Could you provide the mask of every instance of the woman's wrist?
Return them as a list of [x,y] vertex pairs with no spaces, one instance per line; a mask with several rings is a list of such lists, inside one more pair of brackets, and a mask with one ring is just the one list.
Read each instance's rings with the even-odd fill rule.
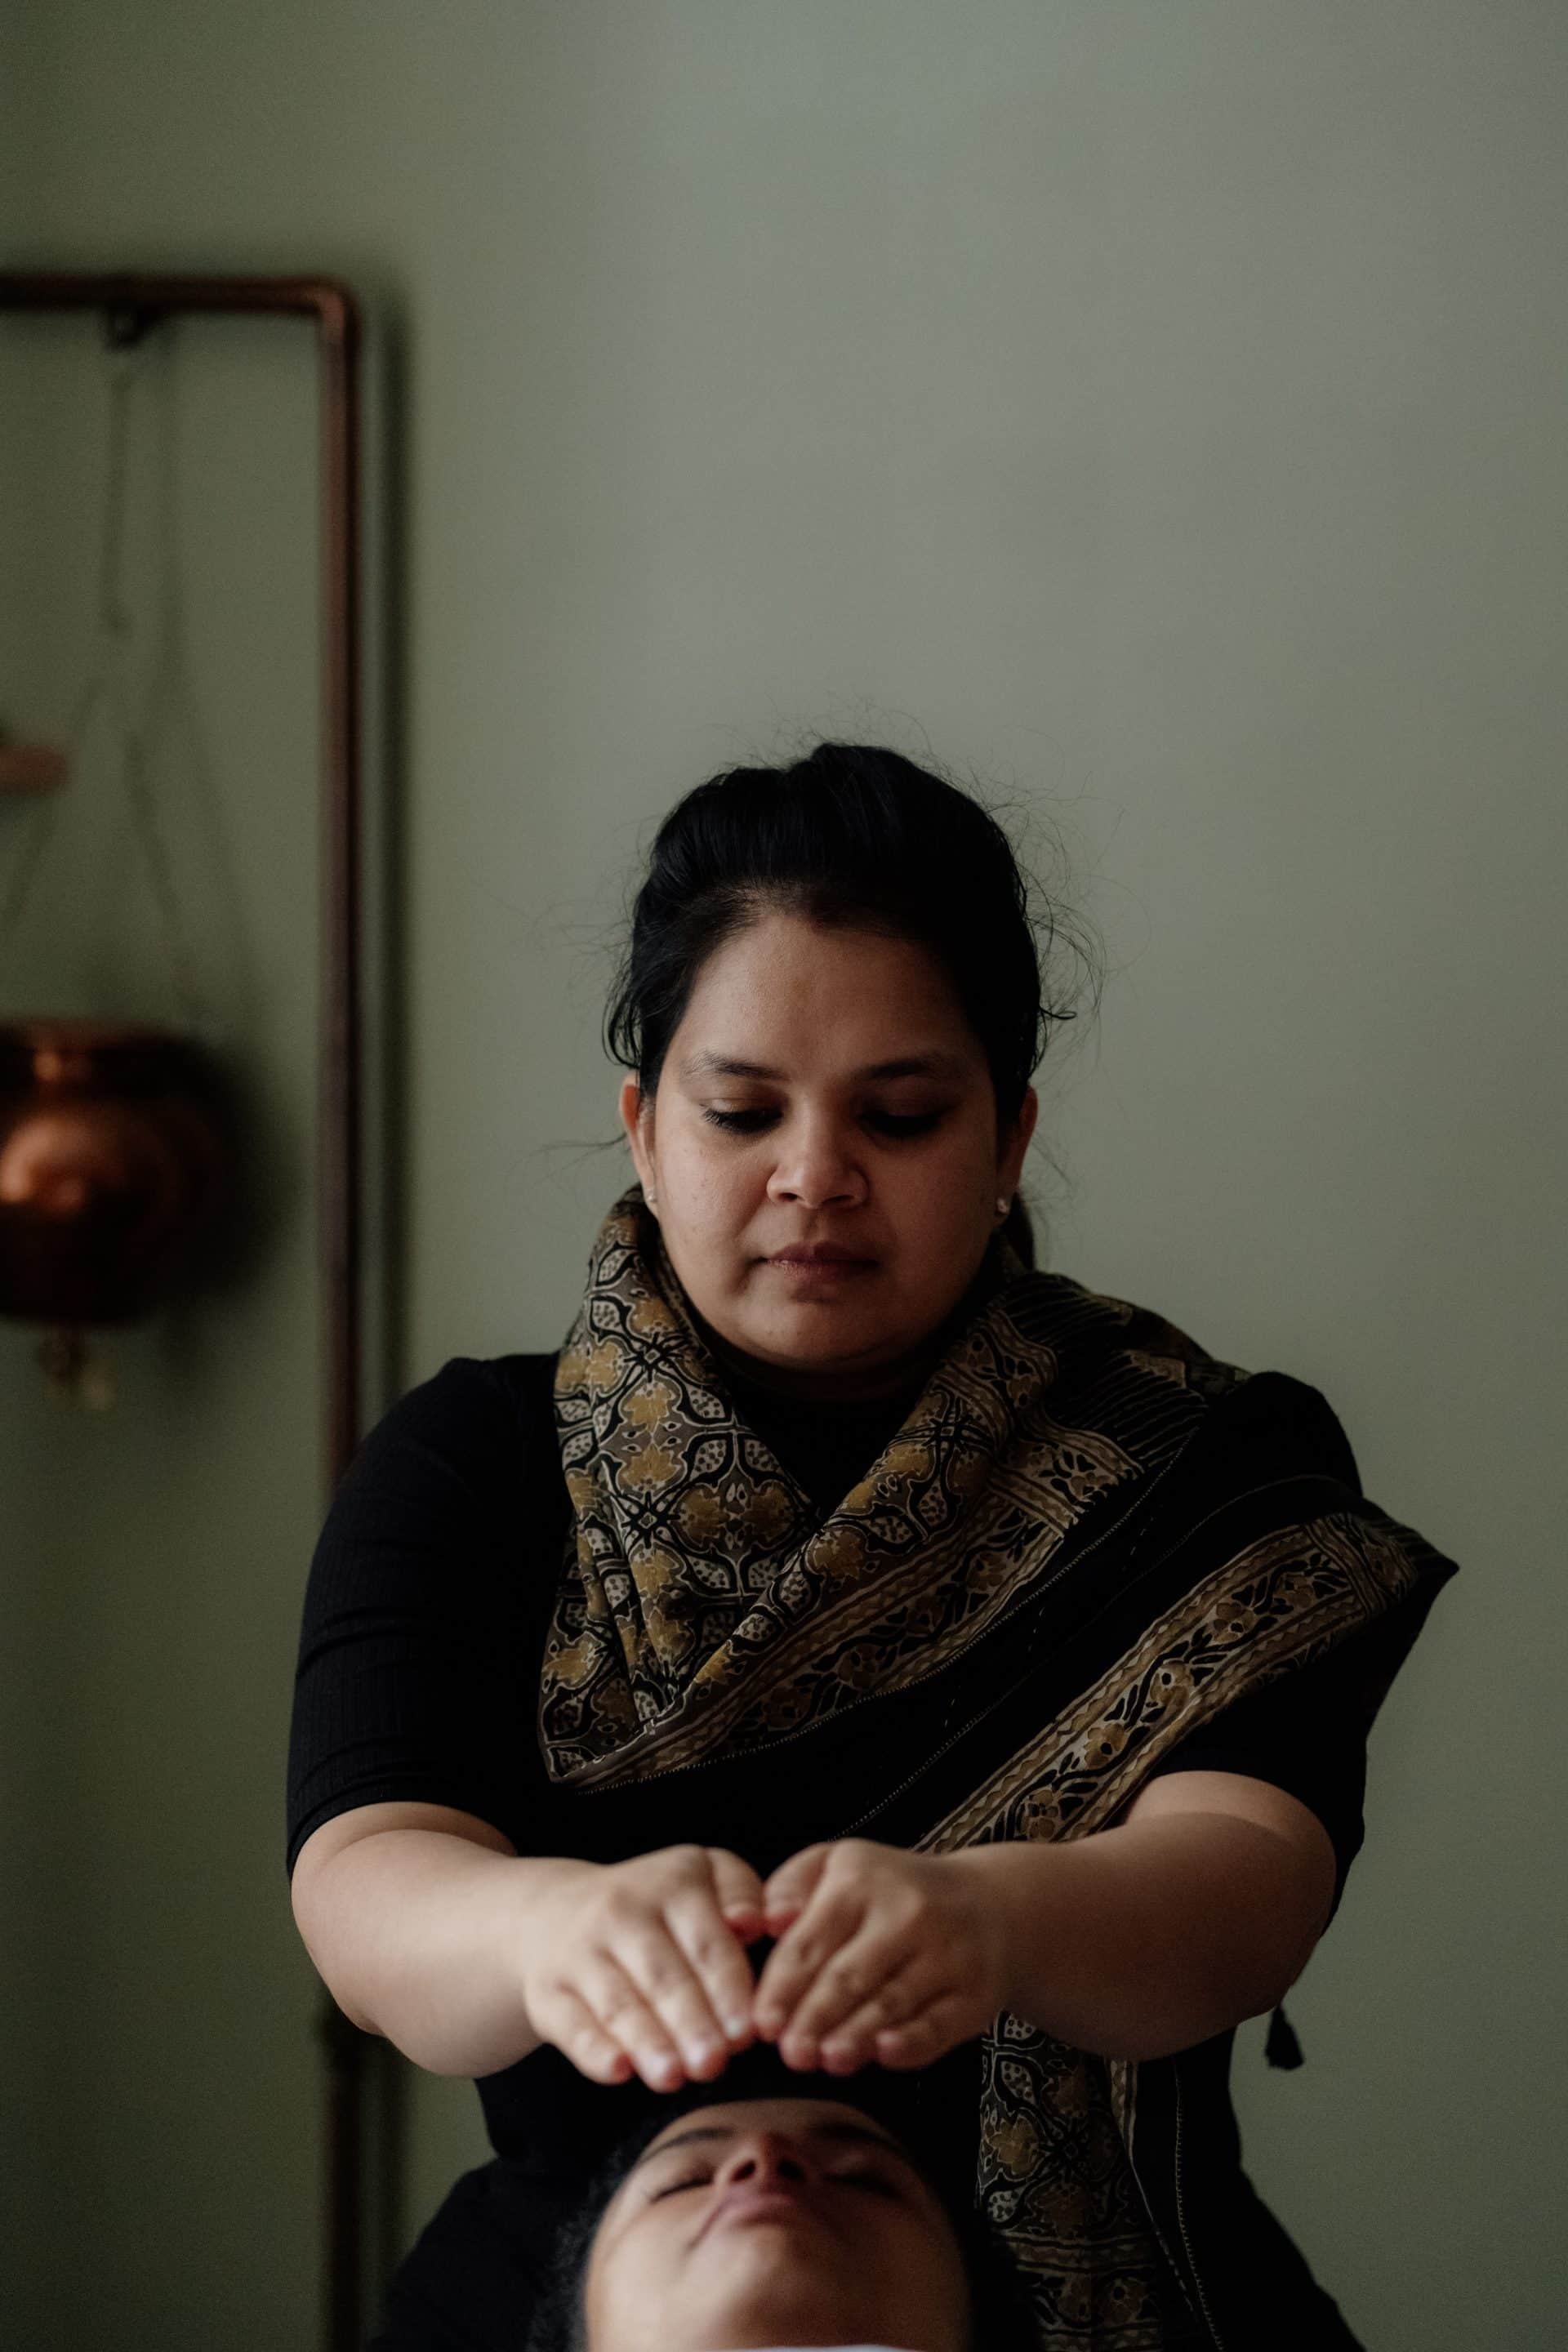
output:
[[1049,1945],[1047,1920],[1051,1907],[1050,1882],[1057,1849],[1017,1840],[961,1849],[944,1857],[957,1881],[964,1885],[982,1927],[982,1939],[990,1953],[1000,2007],[1027,2017],[1038,1999],[1041,1954]]
[[1265,1915],[1279,1907],[1279,1842],[1247,1822],[1210,1815],[1173,1815],[1155,1822],[1120,1825],[1064,1844],[1015,1841],[965,1849],[950,1857],[989,1925],[1004,2008],[1063,2042],[1107,2058],[1149,2059],[1193,2045],[1270,2007],[1281,1990]]

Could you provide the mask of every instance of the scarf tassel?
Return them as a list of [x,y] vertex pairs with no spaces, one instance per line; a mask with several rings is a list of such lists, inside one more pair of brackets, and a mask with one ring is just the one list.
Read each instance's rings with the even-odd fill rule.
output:
[[1270,2065],[1285,2069],[1292,2069],[1302,2065],[1303,2055],[1299,2040],[1280,2003],[1272,2012],[1265,2044],[1265,2058]]

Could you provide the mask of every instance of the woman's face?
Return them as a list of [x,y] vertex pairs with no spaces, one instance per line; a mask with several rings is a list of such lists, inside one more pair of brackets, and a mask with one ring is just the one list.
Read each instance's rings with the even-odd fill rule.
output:
[[[725,1342],[782,1375],[778,1382],[826,1397],[871,1396],[899,1384],[901,1364],[963,1297],[1000,1222],[994,1202],[1015,1193],[1038,1105],[1030,1087],[1015,1132],[997,1150],[994,1095],[984,1052],[934,959],[915,944],[860,931],[826,929],[773,910],[714,951],[702,969],[667,1054],[654,1103],[645,1105],[635,1076],[624,1083],[619,1104],[644,1193],[651,1196],[670,1260],[698,1313]],[[849,1267],[795,1270],[773,1262],[780,1250],[827,1242],[856,1253]]]
[[828,2100],[780,2098],[717,2105],[686,2112],[653,2142],[616,2191],[595,2233],[585,2273],[583,2307],[586,2352],[737,2352],[749,2347],[876,2344],[921,2352],[964,2352],[971,2337],[969,2293],[960,2250],[940,2201],[894,2138],[859,2110]]

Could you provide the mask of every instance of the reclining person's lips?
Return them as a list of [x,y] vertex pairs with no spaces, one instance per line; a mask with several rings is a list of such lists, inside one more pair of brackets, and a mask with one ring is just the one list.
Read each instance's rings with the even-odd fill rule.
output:
[[765,2221],[793,2222],[815,2229],[824,2226],[825,2216],[804,2192],[788,2186],[772,2185],[761,2188],[742,2184],[722,2197],[706,2217],[692,2243],[715,2228],[744,2227]]

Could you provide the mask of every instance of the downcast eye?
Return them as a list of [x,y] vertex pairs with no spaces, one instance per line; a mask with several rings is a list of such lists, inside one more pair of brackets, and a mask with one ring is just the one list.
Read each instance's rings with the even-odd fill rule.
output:
[[[867,1114],[867,1123],[894,1139],[917,1136],[931,1131],[942,1118],[942,1113],[904,1114],[872,1112]],[[749,1134],[759,1132],[777,1116],[764,1108],[733,1112],[708,1107],[701,1114],[706,1121],[728,1131]]]

